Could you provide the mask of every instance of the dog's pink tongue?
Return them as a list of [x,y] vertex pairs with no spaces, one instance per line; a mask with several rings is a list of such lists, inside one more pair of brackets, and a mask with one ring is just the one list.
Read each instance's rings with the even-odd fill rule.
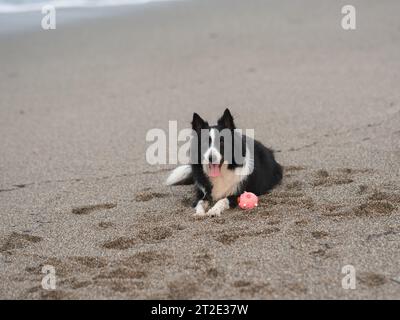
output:
[[221,174],[219,165],[217,164],[210,164],[210,169],[209,176],[212,177],[217,177]]

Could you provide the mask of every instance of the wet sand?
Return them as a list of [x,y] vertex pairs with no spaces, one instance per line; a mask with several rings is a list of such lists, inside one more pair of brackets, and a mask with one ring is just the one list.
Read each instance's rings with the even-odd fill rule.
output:
[[[11,299],[102,299],[106,298],[155,299],[257,299],[295,298],[330,299],[400,298],[400,169],[400,26],[397,1],[352,1],[357,10],[357,31],[343,31],[340,25],[340,3],[314,1],[306,6],[288,1],[226,1],[222,0],[163,3],[114,9],[116,14],[63,24],[54,31],[31,31],[10,35],[0,33],[0,218],[0,297]],[[275,150],[278,161],[285,167],[283,183],[271,193],[260,198],[260,206],[254,211],[228,210],[219,218],[199,220],[192,218],[192,186],[167,187],[162,184],[173,165],[152,166],[146,163],[146,132],[152,128],[168,129],[168,120],[178,120],[180,129],[188,126],[194,111],[212,122],[229,106],[239,127],[255,129],[256,138]],[[48,291],[41,289],[42,265],[54,265],[57,277],[57,290]],[[357,286],[355,290],[343,290],[341,267],[351,264],[356,268]]]

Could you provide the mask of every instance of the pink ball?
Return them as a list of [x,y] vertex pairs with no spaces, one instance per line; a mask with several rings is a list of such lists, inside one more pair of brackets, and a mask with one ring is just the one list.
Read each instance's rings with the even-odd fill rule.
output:
[[244,192],[238,199],[238,204],[240,208],[245,209],[253,209],[253,208],[258,206],[258,198],[254,193],[248,192]]

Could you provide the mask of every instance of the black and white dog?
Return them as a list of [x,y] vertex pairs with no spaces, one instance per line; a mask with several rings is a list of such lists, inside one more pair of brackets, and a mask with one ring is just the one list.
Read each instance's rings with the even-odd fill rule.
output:
[[[236,207],[238,196],[246,191],[259,195],[265,194],[282,180],[282,168],[276,161],[272,151],[257,141],[242,134],[236,129],[231,112],[227,108],[215,126],[211,126],[196,113],[193,114],[192,126],[193,134],[190,151],[191,164],[177,167],[169,176],[166,182],[167,185],[173,185],[194,183],[196,190],[196,200],[194,204],[196,216],[218,216],[226,209]],[[209,209],[211,202],[217,202]]]

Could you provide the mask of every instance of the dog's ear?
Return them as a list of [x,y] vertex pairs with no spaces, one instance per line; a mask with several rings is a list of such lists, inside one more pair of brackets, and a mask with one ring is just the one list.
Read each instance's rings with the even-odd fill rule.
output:
[[225,128],[231,129],[231,130],[235,129],[235,126],[232,115],[231,114],[229,109],[227,108],[226,108],[223,115],[218,121],[218,125],[220,125]]
[[203,128],[205,127],[205,121],[196,113],[193,114],[193,119],[191,123],[192,125],[192,129],[198,132],[199,131]]

